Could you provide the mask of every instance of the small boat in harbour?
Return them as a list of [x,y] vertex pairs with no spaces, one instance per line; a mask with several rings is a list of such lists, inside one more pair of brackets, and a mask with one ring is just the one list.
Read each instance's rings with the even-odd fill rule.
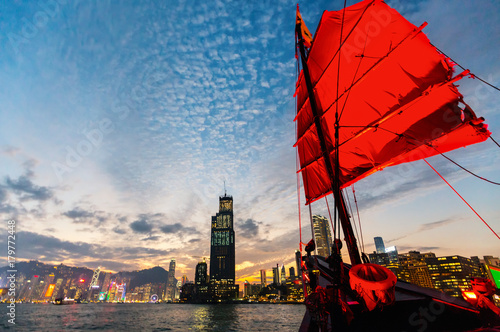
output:
[[66,298],[67,297],[63,298],[58,298],[52,303],[55,305],[71,305],[76,303],[74,299]]

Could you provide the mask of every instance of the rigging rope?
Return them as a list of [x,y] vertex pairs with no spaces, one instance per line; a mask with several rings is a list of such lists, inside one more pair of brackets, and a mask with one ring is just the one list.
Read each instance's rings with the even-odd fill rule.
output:
[[325,195],[325,199],[329,215],[330,223],[332,227],[333,233],[335,236],[335,230],[334,226],[332,222],[332,218],[330,210],[329,205],[327,198],[327,195]]
[[500,145],[496,140],[495,141],[491,135],[490,136],[489,138],[499,147],[500,147]]
[[360,219],[359,210],[357,202],[357,199],[355,193],[354,185],[351,186],[353,193],[353,195],[356,207],[358,220],[360,231],[360,236],[362,247],[363,252],[365,252],[364,240],[363,237],[361,223]]
[[[352,206],[351,205],[349,196],[347,192],[346,192],[348,207],[349,207],[350,215],[353,216]],[[355,231],[356,232],[356,236],[359,240],[360,237],[358,232],[358,228],[357,227],[356,222],[353,222]],[[354,221],[354,216],[353,219]]]
[[[489,180],[480,176],[465,168],[442,153],[437,150],[437,149],[433,147],[435,150],[441,154],[441,156],[442,156],[463,170],[476,177],[482,180],[490,183],[496,185],[500,185],[500,183]],[[430,146],[432,147],[433,146],[429,145]]]
[[472,207],[450,184],[426,159],[423,159],[428,166],[432,168],[445,183],[459,196],[462,200],[481,220],[493,233],[500,241],[500,237],[489,225]]
[[[437,47],[431,43],[432,46],[434,47],[441,53],[446,57],[449,58],[449,59],[463,70],[467,70],[466,69],[453,59]],[[470,75],[472,78],[476,78],[482,82],[495,89],[499,91],[500,91],[500,88],[497,87],[482,79],[476,75],[472,73]]]

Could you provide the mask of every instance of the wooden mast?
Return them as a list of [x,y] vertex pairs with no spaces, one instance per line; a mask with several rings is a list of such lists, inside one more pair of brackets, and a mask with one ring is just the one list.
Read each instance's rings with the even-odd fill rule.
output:
[[304,76],[315,125],[320,143],[322,154],[331,184],[332,192],[334,196],[335,205],[338,212],[349,254],[352,265],[360,264],[361,260],[355,236],[350,222],[345,203],[340,186],[339,175],[340,167],[338,157],[338,120],[335,125],[336,151],[336,172],[333,171],[333,167],[329,157],[329,153],[326,145],[322,127],[312,84],[308,68],[301,28],[299,24],[296,24],[296,32],[298,36],[298,42]]

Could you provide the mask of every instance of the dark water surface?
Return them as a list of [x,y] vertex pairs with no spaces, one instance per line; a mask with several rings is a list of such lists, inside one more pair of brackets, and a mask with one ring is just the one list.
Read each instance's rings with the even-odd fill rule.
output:
[[2,315],[0,328],[12,331],[106,331],[298,331],[301,322],[305,311],[305,306],[301,305],[279,304],[224,304],[206,305],[184,304],[103,304],[92,303],[88,304],[61,305],[43,304],[16,304],[16,326],[7,323],[7,304],[0,303],[0,311]]

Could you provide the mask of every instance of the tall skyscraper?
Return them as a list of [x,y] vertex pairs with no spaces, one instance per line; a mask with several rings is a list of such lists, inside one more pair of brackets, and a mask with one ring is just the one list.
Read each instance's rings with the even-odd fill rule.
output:
[[165,299],[168,301],[173,301],[175,298],[176,293],[176,289],[175,268],[176,262],[173,258],[170,262],[169,267],[167,284],[165,290]]
[[279,267],[278,263],[275,268],[274,266],[272,269],[273,273],[273,283],[275,284],[279,284],[280,282]]
[[262,269],[263,270],[260,270],[261,283],[261,287],[263,288],[266,287],[267,283],[266,274],[266,270]]
[[381,254],[386,252],[384,243],[382,237],[375,237],[374,240],[377,254]]
[[210,274],[210,286],[213,296],[217,299],[233,299],[238,297],[239,286],[235,284],[235,237],[233,225],[233,197],[225,195],[219,197],[219,211],[216,215],[212,217],[211,230]]
[[297,275],[298,277],[302,277],[301,262],[301,252],[298,250],[295,251],[296,265]]
[[293,279],[294,279],[295,275],[295,271],[294,267],[290,267],[289,270],[290,278]]
[[207,265],[207,264],[204,258],[203,261],[198,263],[196,266],[195,279],[195,284],[198,290],[203,289],[208,287]]
[[286,284],[286,274],[285,267],[286,266],[282,265],[281,272],[281,284]]
[[317,215],[313,215],[313,225],[315,242],[316,244],[317,254],[321,256],[327,257],[330,255],[332,243],[332,238],[330,224],[327,218]]

